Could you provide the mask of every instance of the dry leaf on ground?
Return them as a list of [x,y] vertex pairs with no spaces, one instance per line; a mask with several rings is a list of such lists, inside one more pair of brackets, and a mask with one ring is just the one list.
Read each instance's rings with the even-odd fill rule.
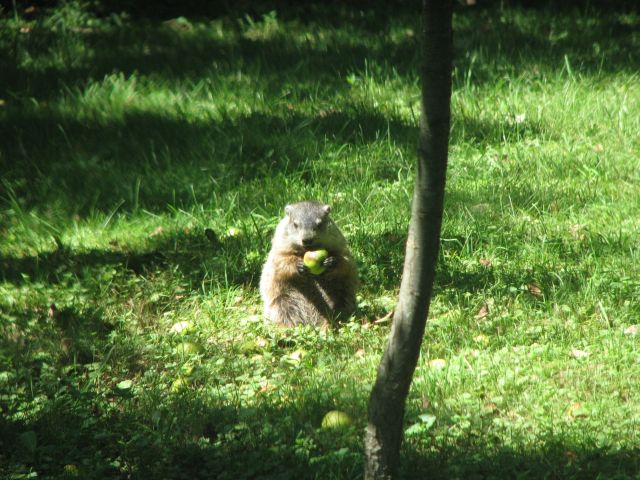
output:
[[437,359],[433,359],[428,362],[428,366],[431,368],[439,368],[437,369],[444,368],[446,365],[446,361],[443,359],[439,358]]
[[484,304],[480,309],[476,315],[475,318],[478,319],[482,319],[488,316],[489,312],[489,308],[487,304]]
[[582,350],[576,349],[572,349],[570,354],[573,358],[577,358],[577,359],[581,358],[585,358],[589,356],[590,355],[589,352]]
[[537,297],[543,296],[542,295],[542,291],[540,287],[534,283],[531,283],[527,285],[528,291],[533,295]]

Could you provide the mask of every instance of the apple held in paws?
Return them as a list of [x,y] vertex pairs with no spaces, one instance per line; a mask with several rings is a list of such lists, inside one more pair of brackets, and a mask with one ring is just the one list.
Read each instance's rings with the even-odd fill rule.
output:
[[328,250],[323,249],[312,251],[306,251],[304,256],[303,261],[305,265],[309,270],[309,272],[315,275],[319,275],[325,271],[325,267],[323,265],[324,260],[329,256]]

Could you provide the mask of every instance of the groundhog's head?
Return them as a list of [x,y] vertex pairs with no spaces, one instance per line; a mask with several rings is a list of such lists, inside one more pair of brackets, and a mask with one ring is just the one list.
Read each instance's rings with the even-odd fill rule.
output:
[[307,201],[287,205],[285,208],[285,218],[279,227],[283,229],[280,233],[295,249],[314,250],[318,248],[329,248],[340,243],[342,236],[335,225],[329,217],[329,214],[331,210],[330,206],[319,202]]

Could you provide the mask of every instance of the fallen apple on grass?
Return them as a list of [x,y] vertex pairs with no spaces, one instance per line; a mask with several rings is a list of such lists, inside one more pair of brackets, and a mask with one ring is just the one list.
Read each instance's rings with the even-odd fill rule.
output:
[[177,377],[172,383],[170,389],[171,392],[174,393],[178,392],[188,387],[190,383],[191,383],[189,378],[187,377]]
[[188,356],[202,353],[202,347],[194,342],[180,342],[175,348],[175,352],[182,356]]
[[338,410],[332,410],[327,413],[324,417],[321,424],[322,429],[341,429],[352,425],[352,420],[348,414],[342,411]]
[[192,322],[188,321],[181,321],[176,323],[171,327],[170,332],[172,333],[181,334],[185,334],[190,333],[194,330]]

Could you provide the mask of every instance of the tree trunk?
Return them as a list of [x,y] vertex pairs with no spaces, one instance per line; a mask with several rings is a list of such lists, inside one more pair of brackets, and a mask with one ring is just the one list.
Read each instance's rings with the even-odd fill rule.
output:
[[392,479],[397,472],[402,438],[405,403],[419,356],[431,297],[440,240],[446,174],[450,117],[452,42],[452,5],[450,0],[423,0],[423,34],[422,103],[417,170],[401,288],[389,340],[378,370],[376,381],[370,396],[368,425],[365,436],[365,479]]

